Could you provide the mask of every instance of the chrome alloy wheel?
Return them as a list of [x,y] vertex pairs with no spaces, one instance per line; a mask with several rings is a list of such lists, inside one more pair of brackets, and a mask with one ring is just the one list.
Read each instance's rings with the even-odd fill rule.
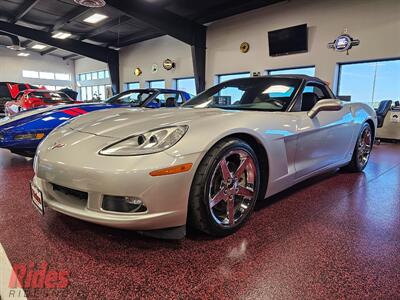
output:
[[368,126],[364,128],[364,130],[361,135],[358,144],[358,159],[360,166],[364,167],[367,163],[368,163],[372,148],[372,143],[373,143],[372,139],[372,135],[371,128]]
[[241,222],[250,212],[256,199],[255,187],[256,181],[258,175],[254,160],[250,154],[243,150],[232,150],[220,160],[215,168],[209,186],[209,205],[212,217],[220,226],[230,228]]

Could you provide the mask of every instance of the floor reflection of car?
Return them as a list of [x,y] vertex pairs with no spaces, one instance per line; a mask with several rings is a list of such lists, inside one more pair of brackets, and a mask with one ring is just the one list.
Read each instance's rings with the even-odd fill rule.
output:
[[23,111],[41,107],[52,106],[64,104],[75,104],[82,102],[74,100],[64,93],[55,91],[37,90],[28,89],[19,93],[15,100],[6,102],[5,105],[5,116],[11,116]]
[[113,109],[121,107],[146,108],[177,107],[190,99],[190,95],[185,92],[167,89],[140,89],[127,91],[110,98],[101,103],[86,103],[39,108],[21,112],[11,117],[7,117],[0,121],[0,148],[8,149],[14,153],[29,156],[33,156],[38,145],[53,129],[72,118],[94,111],[106,109]]
[[257,200],[262,200],[317,174],[341,167],[353,172],[361,172],[368,163],[376,130],[376,113],[368,105],[360,103],[345,103],[335,97],[327,84],[315,77],[286,75],[237,79],[221,83],[196,96],[180,108],[172,109],[138,111],[124,108],[115,109],[112,114],[100,111],[77,118],[53,131],[39,146],[35,159],[33,193],[41,210],[48,208],[79,219],[103,225],[134,230],[155,230],[161,236],[161,231],[168,236],[182,237],[188,224],[214,236],[223,236],[233,233],[247,221]]

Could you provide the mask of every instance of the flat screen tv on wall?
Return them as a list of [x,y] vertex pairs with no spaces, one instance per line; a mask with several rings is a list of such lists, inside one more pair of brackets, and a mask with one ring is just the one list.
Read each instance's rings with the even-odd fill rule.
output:
[[270,56],[278,56],[298,53],[307,52],[308,50],[308,37],[307,24],[300,25],[272,31],[268,33],[269,47]]

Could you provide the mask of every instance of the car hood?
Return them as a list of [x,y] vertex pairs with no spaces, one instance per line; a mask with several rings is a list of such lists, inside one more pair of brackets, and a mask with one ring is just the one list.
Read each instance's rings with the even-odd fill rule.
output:
[[171,126],[180,125],[188,125],[200,120],[204,121],[207,119],[219,118],[226,114],[236,114],[238,111],[226,111],[219,109],[200,109],[182,108],[148,109],[143,109],[121,108],[104,111],[99,111],[86,115],[82,116],[71,121],[67,126],[74,130],[105,137],[119,138],[123,139],[134,134],[143,133],[154,129]]
[[9,128],[7,127],[13,128],[16,126],[22,125],[53,114],[69,108],[75,108],[96,107],[100,107],[105,108],[113,106],[108,104],[102,103],[87,103],[85,104],[67,104],[63,105],[51,106],[23,111],[13,116],[0,119],[0,128]]

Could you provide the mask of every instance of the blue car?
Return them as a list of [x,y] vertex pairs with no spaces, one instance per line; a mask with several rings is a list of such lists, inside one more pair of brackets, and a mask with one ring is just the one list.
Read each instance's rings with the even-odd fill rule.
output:
[[141,107],[148,108],[177,107],[189,100],[192,97],[187,92],[165,89],[139,89],[135,90],[130,90],[117,95],[101,103],[90,103],[65,105],[54,107],[47,107],[34,109],[22,112],[14,116],[0,120],[0,148],[8,149],[13,153],[29,157],[33,157],[40,142],[55,128],[74,117],[84,114],[99,110],[126,107]]

